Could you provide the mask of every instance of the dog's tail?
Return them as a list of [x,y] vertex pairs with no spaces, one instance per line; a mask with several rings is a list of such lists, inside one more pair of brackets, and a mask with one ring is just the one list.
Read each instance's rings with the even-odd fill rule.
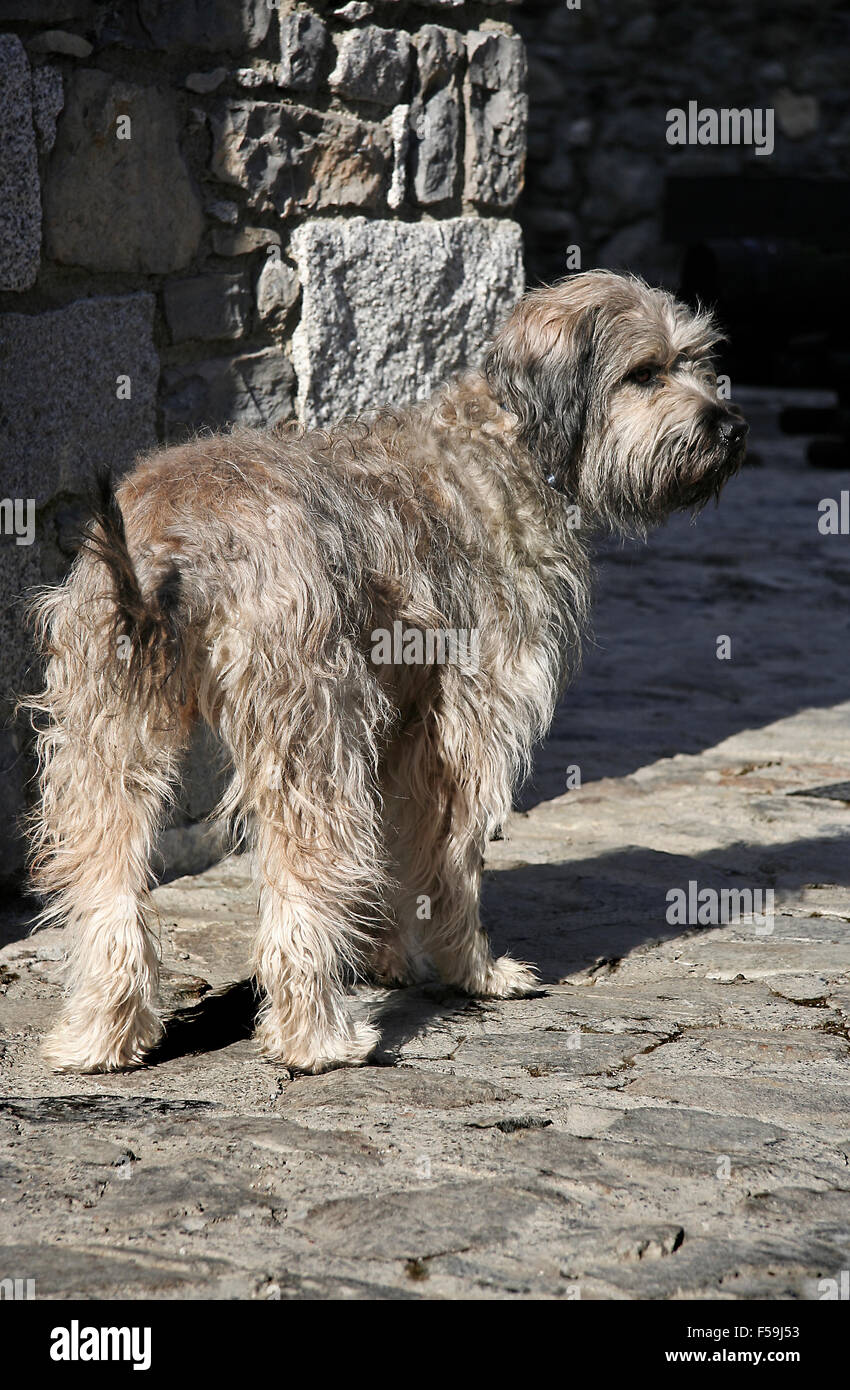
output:
[[[30,605],[30,614],[45,665],[44,688],[19,702],[29,712],[36,735],[40,796],[29,820],[32,883],[52,899],[41,920],[71,920],[109,909],[109,895],[133,896],[145,888],[147,859],[163,807],[168,802],[187,725],[187,625],[182,607],[180,572],[173,563],[140,575],[128,545],[123,514],[108,477],[99,477],[93,514],[66,582],[37,592]],[[105,847],[115,855],[116,873],[104,868]]]
[[182,578],[177,564],[169,562],[144,593],[127,541],[124,518],[108,472],[98,473],[92,516],[81,550],[101,563],[111,583],[112,608],[108,620],[106,645],[118,658],[113,667],[114,685],[129,699],[142,707],[158,696],[179,704],[185,695],[185,625],[182,612]]

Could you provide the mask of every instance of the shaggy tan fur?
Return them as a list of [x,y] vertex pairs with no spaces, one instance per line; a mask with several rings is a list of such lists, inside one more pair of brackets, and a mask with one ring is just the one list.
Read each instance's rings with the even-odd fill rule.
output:
[[[741,463],[745,427],[717,398],[710,353],[715,333],[710,321],[636,280],[597,271],[525,296],[492,347],[483,372],[468,372],[410,410],[380,410],[327,431],[247,431],[200,439],[143,458],[106,504],[66,582],[36,600],[36,623],[47,662],[46,689],[31,702],[39,729],[41,799],[34,823],[34,879],[48,898],[44,919],[67,923],[73,934],[69,998],[45,1053],[56,1069],[106,1070],[139,1064],[161,1034],[155,1006],[158,961],[146,917],[149,854],[192,724],[201,717],[221,736],[233,760],[233,778],[222,809],[250,837],[256,859],[260,907],[254,969],[264,996],[257,1035],[267,1055],[308,1072],[366,1060],[378,1039],[374,1027],[351,1020],[345,989],[353,974],[376,964],[387,980],[409,981],[428,956],[444,979],[476,996],[522,995],[536,986],[529,966],[492,955],[478,913],[485,842],[508,815],[513,794],[577,659],[589,601],[591,537],[601,528],[641,529],[679,507],[698,508]],[[405,630],[477,632],[476,660],[378,664],[372,634],[400,622]],[[430,918],[416,911],[427,894]]]

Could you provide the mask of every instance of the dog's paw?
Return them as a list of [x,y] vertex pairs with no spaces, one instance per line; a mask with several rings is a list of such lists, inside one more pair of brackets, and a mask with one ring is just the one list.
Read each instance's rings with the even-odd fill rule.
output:
[[395,951],[388,951],[377,956],[372,968],[375,979],[386,988],[406,988],[432,981],[436,973],[432,962],[422,952],[410,953]]
[[152,1010],[146,1009],[135,1014],[132,1019],[114,1020],[96,1009],[87,1014],[71,1008],[42,1042],[42,1055],[51,1069],[58,1072],[99,1073],[126,1070],[142,1066],[147,1054],[161,1038],[163,1031],[162,1024]]
[[347,1034],[326,1034],[294,1040],[282,1036],[273,1018],[267,1018],[259,1024],[255,1036],[263,1055],[269,1060],[281,1063],[291,1070],[312,1074],[316,1074],[340,1067],[364,1065],[380,1040],[379,1030],[365,1022],[352,1024]]
[[491,962],[488,966],[481,988],[475,992],[483,997],[506,998],[524,997],[538,992],[540,987],[539,979],[534,968],[523,962],[516,961],[506,955]]

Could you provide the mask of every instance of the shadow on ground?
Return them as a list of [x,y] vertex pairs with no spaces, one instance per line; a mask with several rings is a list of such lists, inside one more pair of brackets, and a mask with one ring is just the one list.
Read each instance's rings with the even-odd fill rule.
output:
[[[583,784],[605,777],[621,777],[670,755],[698,753],[747,728],[762,727],[810,707],[832,706],[847,698],[850,687],[850,607],[850,551],[843,537],[818,534],[818,500],[838,494],[837,475],[801,465],[799,469],[749,469],[728,486],[717,509],[709,508],[694,521],[679,515],[649,537],[647,544],[606,542],[599,552],[599,577],[592,618],[595,635],[586,648],[583,668],[558,709],[547,744],[536,759],[533,777],[519,800],[523,810],[565,792],[567,766],[580,765]],[[731,660],[717,659],[717,637],[731,638]]]
[[[810,838],[765,845],[732,844],[702,856],[683,856],[637,847],[583,861],[530,865],[485,874],[484,915],[496,954],[506,953],[536,964],[543,989],[570,976],[611,972],[623,958],[642,946],[694,935],[666,922],[667,892],[692,880],[720,887],[771,886],[776,882],[776,867],[791,852],[801,868],[796,873],[783,863],[781,893],[819,882],[850,887],[850,860],[845,843],[835,838]],[[197,1003],[166,1018],[166,1035],[146,1064],[151,1068],[184,1056],[215,1052],[252,1037],[259,1001],[253,982],[247,978],[212,991]],[[437,982],[392,991],[373,1011],[381,1030],[381,1043],[372,1064],[391,1066],[404,1045],[439,1020],[483,1013],[488,1005]],[[527,936],[522,921],[530,922]]]

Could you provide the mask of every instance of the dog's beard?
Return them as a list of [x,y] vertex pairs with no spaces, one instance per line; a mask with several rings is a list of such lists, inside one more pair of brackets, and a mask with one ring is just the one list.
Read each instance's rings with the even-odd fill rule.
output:
[[677,485],[671,489],[669,511],[687,510],[696,513],[711,500],[718,500],[723,487],[741,468],[746,452],[746,447],[742,444],[733,449],[728,448],[713,450],[707,447],[696,468],[684,470]]
[[601,444],[595,455],[587,448],[578,472],[580,499],[601,524],[639,535],[677,511],[699,512],[710,500],[717,499],[726,483],[741,468],[746,452],[743,440],[733,447],[721,438],[719,426],[725,416],[708,421],[703,406],[688,413],[671,409],[664,418],[645,411],[614,422],[601,434]]

